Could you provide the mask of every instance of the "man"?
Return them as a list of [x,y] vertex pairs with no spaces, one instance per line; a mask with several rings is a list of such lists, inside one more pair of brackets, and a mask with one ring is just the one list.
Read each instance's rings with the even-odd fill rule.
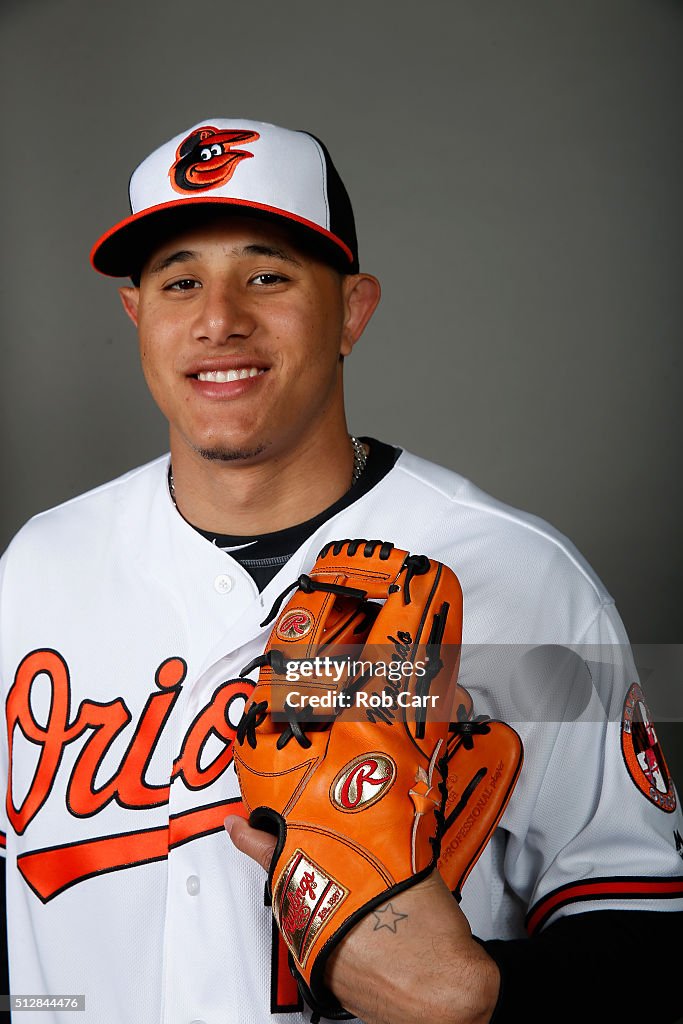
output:
[[[139,332],[142,367],[154,398],[169,422],[171,454],[27,523],[3,557],[1,637],[9,742],[1,763],[9,778],[7,808],[9,947],[13,993],[86,994],[85,1020],[96,1022],[264,1022],[274,1013],[298,1021],[302,1012],[262,892],[273,841],[244,822],[231,758],[236,726],[252,686],[238,674],[263,648],[270,629],[262,624],[275,598],[312,564],[323,543],[346,537],[378,537],[445,562],[457,572],[466,600],[461,680],[473,693],[477,712],[515,718],[526,747],[526,767],[503,820],[466,884],[460,908],[436,874],[392,900],[390,925],[372,913],[347,935],[330,960],[325,980],[344,1006],[369,1022],[599,1020],[606,1014],[674,1021],[682,1006],[671,977],[683,901],[683,875],[673,836],[682,829],[680,807],[656,738],[650,745],[664,788],[652,787],[638,760],[632,725],[648,718],[620,621],[608,594],[570,544],[545,524],[497,503],[457,475],[374,440],[349,438],[344,412],[343,367],[380,299],[377,279],[360,271],[350,200],[324,146],[310,135],[244,120],[209,120],[181,133],[142,162],[130,181],[132,214],[101,238],[92,253],[95,269],[133,281],[121,289],[122,304]],[[55,1005],[35,1020],[65,1020]]]

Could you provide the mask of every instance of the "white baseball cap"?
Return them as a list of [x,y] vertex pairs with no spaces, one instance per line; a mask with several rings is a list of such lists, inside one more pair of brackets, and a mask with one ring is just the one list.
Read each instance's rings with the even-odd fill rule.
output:
[[311,245],[320,257],[347,273],[358,273],[358,250],[353,213],[349,197],[324,145],[313,135],[260,122],[237,119],[212,118],[200,122],[159,147],[138,166],[131,176],[129,188],[131,215],[113,226],[97,240],[90,255],[94,269],[113,277],[137,275],[151,252],[169,233],[189,229],[207,212],[232,209],[239,214],[285,222],[302,241]]

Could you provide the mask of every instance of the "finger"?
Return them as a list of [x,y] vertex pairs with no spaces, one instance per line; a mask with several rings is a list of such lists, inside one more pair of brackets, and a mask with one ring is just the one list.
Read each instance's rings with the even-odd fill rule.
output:
[[251,827],[244,819],[238,816],[230,815],[224,820],[224,826],[234,846],[243,853],[255,860],[264,870],[269,871],[276,840],[271,834]]

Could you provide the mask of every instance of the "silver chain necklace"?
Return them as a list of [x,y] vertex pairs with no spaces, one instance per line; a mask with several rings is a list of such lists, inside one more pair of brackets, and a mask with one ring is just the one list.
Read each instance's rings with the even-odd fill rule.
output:
[[352,486],[356,483],[362,474],[366,466],[368,455],[364,446],[356,437],[349,435],[354,453],[354,457],[352,477]]
[[[355,436],[348,435],[353,449],[352,487],[357,482],[366,467],[368,455],[363,444]],[[172,465],[170,463],[168,475],[168,485],[171,498],[174,505],[177,508],[174,479]]]

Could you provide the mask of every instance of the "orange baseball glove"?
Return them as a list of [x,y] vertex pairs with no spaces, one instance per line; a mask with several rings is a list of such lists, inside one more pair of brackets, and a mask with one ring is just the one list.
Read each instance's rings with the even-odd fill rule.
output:
[[[462,590],[451,569],[422,555],[412,555],[382,541],[346,540],[327,544],[309,574],[298,578],[296,591],[278,617],[263,655],[244,669],[243,676],[259,667],[258,683],[238,727],[234,761],[250,823],[278,837],[268,877],[274,917],[290,951],[290,964],[304,996],[317,1014],[335,1019],[349,1017],[322,980],[328,956],[350,928],[374,908],[427,876],[436,866],[444,833],[447,841],[442,873],[455,895],[498,822],[518,775],[522,747],[514,732],[501,724],[472,719],[472,700],[457,683],[462,627]],[[267,621],[274,618],[287,591],[277,602]],[[476,811],[472,822],[465,812]]]

